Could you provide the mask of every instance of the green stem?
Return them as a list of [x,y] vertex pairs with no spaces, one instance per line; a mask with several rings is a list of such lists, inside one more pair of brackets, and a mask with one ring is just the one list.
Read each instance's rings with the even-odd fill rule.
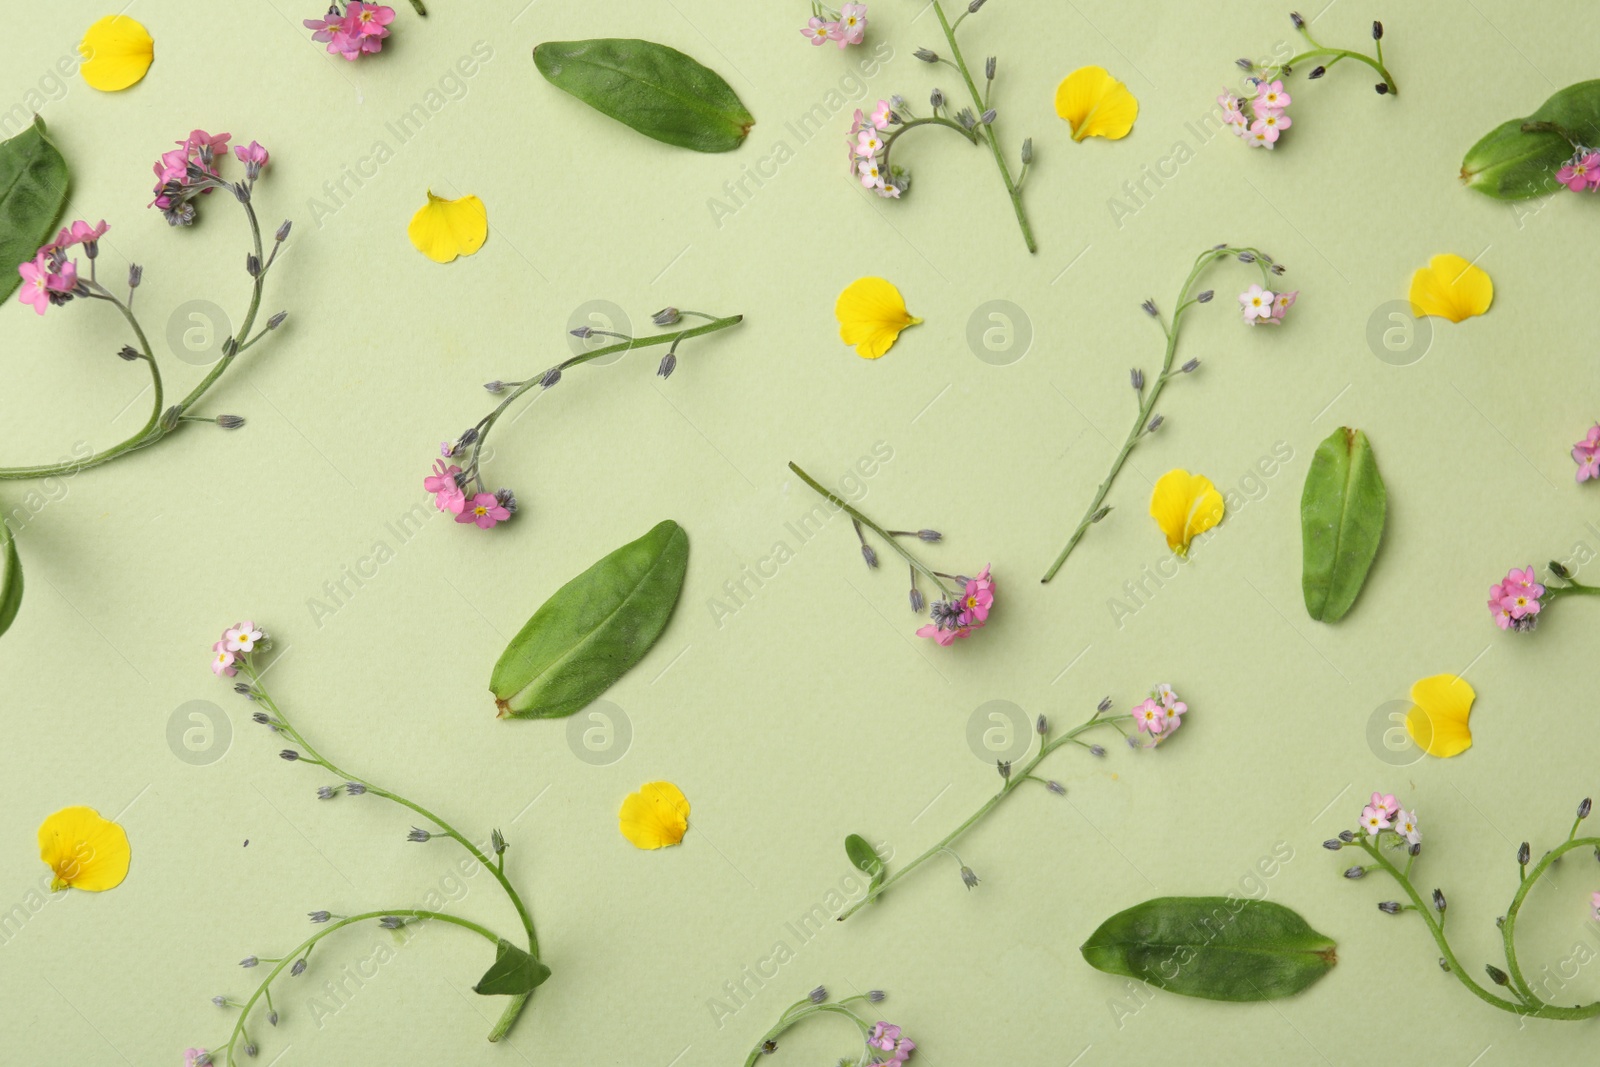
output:
[[[993,124],[984,125],[984,137],[989,142],[996,163],[1012,205],[1027,248],[1030,253],[1036,253],[1037,245],[1022,201],[1020,188],[1013,178],[1000,148]],[[945,15],[940,0],[932,0],[932,4],[948,42],[954,62],[967,86],[975,108],[980,114],[986,109],[983,97],[980,93],[964,59],[957,41],[954,28]]]
[[1040,581],[1047,584],[1055,576],[1092,524],[1111,487],[1134,448],[1144,436],[1160,395],[1171,378],[1178,344],[1180,321],[1185,312],[1198,302],[1188,295],[1205,269],[1216,261],[1248,252],[1255,256],[1264,278],[1270,284],[1271,273],[1267,261],[1258,249],[1225,247],[1208,250],[1200,254],[1181,288],[1170,326],[1163,324],[1166,346],[1161,370],[1143,396],[1134,422],[1106,477],[1099,486],[1083,516],[1066,544]]
[[1569,584],[1546,588],[1545,598],[1550,601],[1569,595],[1600,595],[1600,586],[1584,585],[1570,579],[1565,579]]
[[[180,413],[188,411],[222,375],[242,351],[241,346],[249,335],[260,306],[266,273],[264,265],[253,279],[251,298],[242,326],[234,336],[232,350],[221,358],[201,381],[179,404]],[[258,221],[250,199],[240,201],[246,215],[250,228],[257,261],[264,264],[263,243]],[[220,187],[232,194],[231,187],[219,182]]]
[[[342,779],[362,785],[367,791],[411,810],[433,824],[462,847],[496,879],[512,904],[525,930],[530,955],[539,959],[539,944],[531,913],[503,870],[503,865],[494,862],[475,844],[444,819],[411,800],[352,774],[321,755],[290,722],[262,684],[260,674],[249,657],[242,661],[242,668],[251,681],[258,702],[268,709],[285,735],[303,748],[310,759]],[[499,1040],[510,1028],[520,1014],[530,994],[522,994],[513,997],[489,1037],[490,1042]]]
[[857,509],[819,483],[791,460],[787,466],[816,492],[853,519],[877,533],[889,547],[899,555],[914,569],[936,584],[947,600],[955,595],[942,579],[939,574],[924,564],[899,544],[898,539]]
[[1381,60],[1381,54],[1377,59],[1359,52],[1322,46],[1311,40],[1309,34],[1304,35],[1314,45],[1313,49],[1292,57],[1284,64],[1274,69],[1281,72],[1284,67],[1294,67],[1320,56],[1330,56],[1335,57],[1328,66],[1342,59],[1353,59],[1364,63],[1376,71],[1388,87],[1388,95],[1398,96],[1398,89],[1395,81]]
[[885,175],[890,173],[889,155],[892,148],[899,138],[910,129],[921,126],[936,125],[950,128],[960,133],[975,145],[979,143],[979,136],[975,130],[970,130],[955,121],[941,117],[934,117],[914,119],[901,123],[883,142],[881,170]]
[[1026,764],[1019,769],[1014,769],[999,791],[983,803],[978,809],[951,832],[904,867],[899,868],[867,893],[863,898],[842,912],[836,919],[843,921],[880,896],[896,883],[939,854],[949,850],[954,842],[1016,791],[1048,756],[1067,743],[1076,743],[1079,735],[1097,726],[1112,725],[1103,712],[1097,711],[1093,717],[1059,737],[1042,744],[1038,753]]
[[500,943],[500,936],[478,923],[450,914],[418,909],[399,909],[382,911],[372,911],[335,920],[305,940],[277,963],[241,1007],[239,1018],[225,1047],[228,1067],[237,1067],[234,1055],[236,1046],[245,1033],[245,1027],[251,1012],[257,1003],[265,996],[270,1003],[269,987],[279,974],[304,957],[321,940],[341,929],[358,923],[390,917],[435,920],[462,927],[478,934],[496,946]]
[[864,1042],[871,1033],[871,1024],[845,1006],[853,1002],[869,1000],[868,995],[855,995],[834,1003],[817,1003],[808,998],[797,1002],[785,1010],[776,1024],[759,1039],[745,1062],[745,1067],[754,1067],[768,1052],[766,1046],[810,1016],[826,1013],[842,1015],[852,1020],[860,1031]]

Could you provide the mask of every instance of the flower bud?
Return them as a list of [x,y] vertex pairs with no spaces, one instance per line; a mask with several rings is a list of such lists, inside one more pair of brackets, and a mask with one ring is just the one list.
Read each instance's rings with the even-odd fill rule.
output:
[[909,602],[914,613],[920,614],[925,603],[923,595],[917,587],[912,587],[909,593]]
[[1012,768],[1011,761],[1003,760],[996,760],[997,770],[1001,778],[1006,781],[1010,781]]
[[1319,65],[1309,72],[1307,76],[1309,80],[1316,80],[1322,78],[1326,73],[1326,67]]
[[126,361],[133,361],[142,358],[141,353],[130,346],[124,345],[117,353],[120,358]]
[[307,965],[307,961],[303,958],[297,960],[292,966],[290,971],[291,977],[297,977],[305,972]]
[[1357,834],[1353,831],[1346,830],[1341,832],[1337,835],[1341,841],[1347,844],[1355,842]]
[[1102,506],[1095,511],[1091,516],[1089,520],[1091,524],[1097,523],[1106,517],[1112,509],[1110,506]]
[[1036,731],[1039,735],[1043,736],[1048,734],[1049,727],[1047,717],[1041,714],[1036,721]]
[[[279,1016],[276,1010],[269,1010],[268,1017],[269,1024],[275,1027],[278,1025],[279,1020]],[[209,1064],[210,1062],[208,1057],[205,1063]],[[197,1065],[199,1062],[197,1059]]]
[[495,828],[491,834],[491,848],[495,855],[502,855],[509,847],[501,831]]
[[878,558],[875,550],[869,545],[864,543],[860,546],[864,560],[869,568],[877,568],[879,564]]
[[1520,866],[1525,866],[1529,863],[1531,856],[1530,844],[1524,841],[1519,847],[1517,854],[1517,860]]
[[581,339],[586,339],[593,335],[594,331],[592,327],[586,325],[574,329],[570,331],[571,336]]
[[1112,706],[1112,698],[1106,695],[1097,706],[1097,713],[1103,713],[1109,710]]
[[1504,986],[1508,984],[1509,978],[1505,972],[1491,964],[1486,965],[1486,972],[1491,980],[1497,985]]
[[1326,849],[1336,851],[1344,848],[1344,843],[1336,839],[1330,839],[1323,842],[1323,847]]
[[1241,58],[1236,60],[1236,64],[1240,69],[1248,72],[1253,70],[1255,66],[1254,62],[1247,58]]
[[143,267],[137,264],[130,264],[129,268],[128,279],[129,289],[136,289],[142,282]]
[[681,319],[681,314],[676,307],[668,306],[651,315],[653,323],[658,326],[667,326],[677,324]]
[[492,395],[497,395],[503,391],[506,387],[504,382],[499,380],[494,380],[484,384],[484,389]]
[[1378,904],[1378,909],[1386,914],[1393,915],[1397,914],[1403,909],[1398,901],[1386,901]]
[[976,13],[984,4],[987,0],[971,0],[968,6],[968,13]]
[[886,998],[886,994],[883,990],[869,990],[868,997],[869,1001],[873,1003],[880,1003]]
[[812,1003],[819,1004],[823,1003],[827,998],[827,989],[823,986],[818,986],[810,992],[809,997]]
[[561,380],[562,372],[559,367],[552,367],[544,373],[540,380],[541,386],[546,389],[551,388]]
[[1380,95],[1386,95],[1391,91],[1389,85],[1383,81],[1375,85],[1375,91]]
[[1592,806],[1592,799],[1586,797],[1580,803],[1577,810],[1577,818],[1580,820],[1585,819],[1589,816]]
[[1144,373],[1141,369],[1135,368],[1130,370],[1130,383],[1133,389],[1137,392],[1142,390],[1145,383]]
[[253,252],[247,253],[246,262],[246,269],[248,276],[255,277],[261,272],[261,261]]
[[430,840],[433,835],[428,831],[419,828],[413,827],[407,835],[407,841],[414,843],[424,843]]
[[960,875],[964,884],[969,890],[979,884],[980,880],[970,867],[963,865],[960,869]]
[[1180,373],[1189,374],[1198,369],[1201,361],[1197,358],[1191,358],[1180,367]]
[[1054,780],[1050,780],[1046,782],[1046,786],[1049,791],[1057,795],[1066,795],[1066,788],[1062,784]]
[[215,422],[220,428],[227,429],[236,429],[242,427],[245,423],[245,419],[240,416],[228,414],[216,416]]
[[1348,879],[1353,880],[1362,878],[1366,873],[1365,867],[1361,866],[1354,866],[1347,869],[1343,872],[1343,876]]
[[1156,414],[1150,421],[1147,428],[1147,432],[1153,433],[1164,423],[1164,416],[1160,414]]
[[1252,263],[1256,261],[1256,255],[1249,251],[1242,251],[1237,254],[1238,261],[1242,263]]
[[1433,892],[1432,897],[1433,903],[1436,909],[1440,914],[1444,913],[1447,907],[1447,902],[1442,890],[1436,888]]
[[355,796],[367,793],[367,786],[362,783],[352,781],[346,783],[345,787],[347,795]]
[[945,103],[945,97],[941,89],[936,87],[932,91],[929,98],[931,107],[936,110],[942,107]]
[[997,58],[994,56],[990,56],[986,59],[985,68],[986,79],[991,81],[996,77],[997,63]]
[[394,916],[384,916],[379,921],[380,927],[391,930],[398,930],[406,924],[406,920],[400,917]]
[[275,330],[279,328],[287,318],[288,312],[285,310],[281,310],[269,318],[266,325],[268,330]]
[[1302,15],[1297,12],[1291,12],[1290,17],[1295,29],[1302,30],[1305,28],[1306,22]]
[[1205,290],[1197,295],[1196,300],[1200,304],[1208,303],[1214,298],[1214,290]]
[[243,968],[251,968],[255,967],[260,963],[257,956],[248,956],[241,960],[239,965]]
[[319,800],[331,800],[337,795],[336,791],[333,787],[327,786],[321,786],[315,791]]
[[214,1005],[220,1008],[226,1007],[228,1002],[224,996],[217,995],[210,999]]
[[979,121],[984,125],[989,125],[993,123],[997,116],[997,111],[993,108],[988,108],[979,117]]
[[1374,40],[1381,40],[1384,32],[1382,23],[1375,20],[1372,25],[1372,36]]
[[937,53],[924,47],[916,49],[913,53],[914,57],[923,62],[932,64],[939,62],[939,57]]
[[1438,963],[1442,971],[1449,973],[1451,972],[1451,968],[1446,958],[1440,957]]
[[325,910],[320,910],[308,913],[308,918],[314,924],[324,924],[331,920],[331,913]]
[[1556,561],[1552,561],[1548,564],[1548,568],[1555,577],[1565,580],[1570,578],[1570,571],[1563,565]]
[[1030,165],[1033,160],[1034,155],[1032,138],[1028,137],[1023,142],[1020,149],[1020,157],[1021,161],[1024,166]]
[[291,220],[286,219],[278,228],[274,235],[275,241],[280,243],[285,241],[290,232],[292,223]]
[[1141,307],[1146,313],[1152,317],[1158,316],[1158,310],[1154,300],[1151,298],[1142,302]]
[[1409,845],[1407,850],[1410,856],[1415,857],[1419,856],[1422,850],[1422,846],[1420,842],[1414,842]]
[[1092,744],[1089,749],[1091,755],[1097,757],[1103,757],[1106,753],[1104,747],[1098,744]]
[[280,758],[292,762],[301,759],[300,755],[297,751],[290,749],[285,749],[280,752]]
[[664,379],[670,378],[677,365],[677,358],[674,352],[670,351],[662,358],[658,366],[657,375]]

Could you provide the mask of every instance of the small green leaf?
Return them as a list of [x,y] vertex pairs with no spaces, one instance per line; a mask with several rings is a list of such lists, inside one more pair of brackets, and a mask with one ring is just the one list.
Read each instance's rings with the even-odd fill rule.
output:
[[23,595],[23,574],[14,536],[5,523],[4,518],[0,516],[0,635],[4,634],[12,624],[20,608]]
[[38,248],[52,237],[66,200],[68,188],[68,170],[66,162],[48,135],[43,120],[35,116],[32,126],[0,144],[0,301],[9,298],[22,281],[16,267],[34,258]]
[[1555,173],[1573,156],[1575,149],[1568,136],[1582,145],[1600,145],[1600,79],[1575,84],[1555,93],[1534,114],[1502,123],[1476,143],[1464,157],[1460,178],[1470,187],[1496,199],[1515,200],[1550,194],[1560,188]]
[[1290,996],[1306,988],[1327,973],[1337,962],[1335,943],[1309,926],[1295,911],[1273,902],[1232,897],[1164,897],[1147,901],[1107,919],[1080,948],[1087,963],[1103,972],[1131,977],[1180,995],[1227,1001],[1262,1001]]
[[658,141],[703,152],[726,152],[740,147],[755,121],[728,83],[719,75],[674,48],[637,39],[598,39],[581,41],[546,42],[534,47],[533,58],[539,70],[548,81],[603,113]]
[[868,892],[875,888],[885,879],[886,871],[884,863],[870,843],[860,835],[852,834],[845,839],[845,847],[847,856],[853,865],[870,877]]
[[571,715],[593,701],[639,661],[663,632],[680,594],[688,562],[688,536],[674,521],[666,520],[639,539],[612,552],[565,585],[543,604],[503,652],[492,673],[490,687],[502,717],[556,718]]
[[550,969],[524,950],[501,938],[498,942],[495,961],[474,987],[474,991],[481,995],[519,995],[528,993],[541,984],[551,975]]
[[1301,501],[1303,545],[1303,595],[1311,619],[1334,623],[1349,611],[1360,592],[1380,544],[1386,516],[1386,490],[1366,435],[1361,431],[1340,427],[1317,447],[1308,472]]

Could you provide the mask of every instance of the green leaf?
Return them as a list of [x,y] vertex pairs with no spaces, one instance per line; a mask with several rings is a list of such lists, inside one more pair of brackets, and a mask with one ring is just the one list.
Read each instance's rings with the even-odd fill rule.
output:
[[860,835],[852,834],[845,839],[845,848],[847,856],[853,865],[869,876],[868,893],[877,888],[887,875],[884,863],[870,843]]
[[4,518],[0,516],[0,635],[4,634],[10,627],[19,611],[23,595],[23,574],[14,536],[5,523]]
[[719,75],[674,48],[637,39],[598,39],[585,41],[545,42],[535,47],[532,57],[545,79],[603,113],[658,141],[703,152],[727,152],[741,146],[755,121],[728,83]]
[[9,298],[22,281],[16,267],[34,258],[38,248],[52,237],[66,201],[68,186],[68,170],[66,162],[49,137],[42,119],[35,116],[33,125],[0,144],[0,301]]
[[1460,178],[1470,187],[1496,199],[1516,200],[1549,194],[1561,188],[1554,175],[1574,155],[1573,141],[1586,145],[1600,144],[1600,79],[1574,84],[1552,95],[1534,114],[1502,123],[1474,145],[1463,160]]
[[1336,964],[1336,943],[1311,928],[1295,911],[1273,902],[1231,897],[1164,897],[1147,901],[1107,919],[1080,948],[1086,961],[1100,971],[1139,979],[1170,992],[1208,999],[1230,1001],[1262,1001],[1290,996],[1307,988]]
[[1386,491],[1369,443],[1362,431],[1341,427],[1320,444],[1314,454],[1305,483],[1301,504],[1303,543],[1303,593],[1309,616],[1316,621],[1334,622],[1346,615],[1358,596],[1380,544],[1386,515]]
[[530,954],[502,938],[498,941],[495,961],[473,988],[479,995],[520,995],[528,993],[545,981],[551,974],[551,970]]
[[503,652],[493,671],[490,686],[501,716],[555,718],[571,715],[594,700],[641,659],[664,630],[682,589],[688,561],[688,538],[680,526],[668,519],[639,539],[612,552],[565,585],[543,604]]

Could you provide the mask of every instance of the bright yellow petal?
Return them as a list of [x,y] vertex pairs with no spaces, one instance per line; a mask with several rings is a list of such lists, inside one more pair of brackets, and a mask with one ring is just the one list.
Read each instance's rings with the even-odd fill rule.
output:
[[75,888],[93,892],[115,888],[125,879],[130,865],[131,851],[126,834],[121,826],[100,816],[93,808],[76,806],[62,809],[47,818],[41,825],[38,832],[41,859],[56,873],[51,889]]
[[471,255],[481,248],[487,237],[487,218],[485,206],[479,198],[471,195],[455,200],[437,197],[429,190],[427,204],[416,212],[410,221],[407,232],[412,244],[420,251],[436,262],[447,263],[462,255]]
[[77,47],[85,61],[79,69],[88,85],[101,91],[119,91],[134,85],[144,77],[153,61],[153,40],[143,25],[124,14],[103,17],[91,26]]
[[680,843],[687,829],[690,804],[679,788],[670,782],[660,781],[643,785],[639,791],[624,798],[619,817],[620,831],[628,841],[640,849],[655,849]]
[[1409,736],[1429,755],[1442,758],[1458,755],[1472,745],[1472,737],[1468,722],[1475,695],[1474,689],[1463,679],[1447,673],[1421,679],[1411,689],[1412,707],[1407,714],[1406,727]]
[[1490,307],[1493,297],[1493,283],[1486,272],[1453,253],[1432,256],[1427,267],[1417,270],[1413,276],[1408,298],[1416,316],[1438,316],[1454,322],[1485,313]]
[[835,313],[840,326],[840,337],[846,344],[854,346],[862,358],[875,359],[884,355],[895,342],[903,329],[919,324],[924,320],[909,314],[902,296],[894,285],[882,278],[867,277],[856,280],[843,290],[836,301]]
[[1182,555],[1186,553],[1192,539],[1217,525],[1224,516],[1225,506],[1222,496],[1206,477],[1175,468],[1159,479],[1152,494],[1149,513],[1164,533],[1170,549]]
[[1056,90],[1055,107],[1057,115],[1070,123],[1073,140],[1081,142],[1085,137],[1102,137],[1113,140],[1121,139],[1129,133],[1138,114],[1138,102],[1125,85],[1099,66],[1087,66],[1075,71],[1062,81]]

